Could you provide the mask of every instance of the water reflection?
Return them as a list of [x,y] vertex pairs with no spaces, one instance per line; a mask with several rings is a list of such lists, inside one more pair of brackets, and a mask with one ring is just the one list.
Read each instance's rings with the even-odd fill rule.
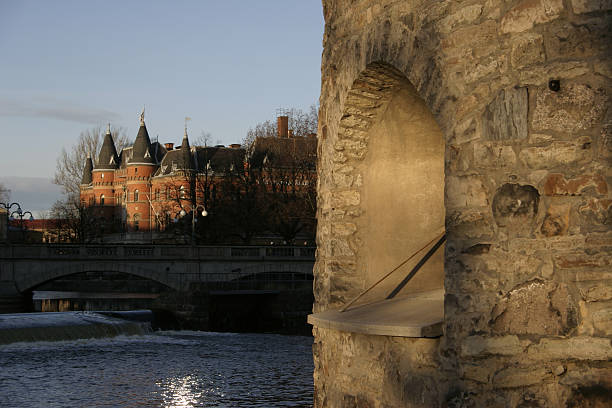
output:
[[110,407],[305,407],[311,406],[313,366],[311,352],[312,339],[305,337],[247,334],[223,334],[192,332],[163,332],[151,335],[55,342],[20,343],[0,347],[0,407],[65,407],[69,406]]

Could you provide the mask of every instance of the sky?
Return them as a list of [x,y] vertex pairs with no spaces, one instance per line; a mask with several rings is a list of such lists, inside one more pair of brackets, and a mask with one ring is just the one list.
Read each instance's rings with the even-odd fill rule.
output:
[[[0,0],[0,181],[11,186],[11,198],[16,200],[25,181],[10,182],[14,177],[52,178],[62,148],[70,149],[82,131],[108,123],[125,128],[132,140],[136,135],[143,106],[149,135],[163,143],[181,143],[186,116],[192,119],[188,124],[190,138],[197,138],[203,131],[211,133],[212,141],[227,144],[241,142],[249,128],[261,122],[275,118],[277,108],[307,108],[318,101],[320,89],[320,66],[322,49],[323,21],[321,2],[313,0],[138,1],[74,1],[53,0],[25,1]],[[22,203],[42,207],[40,203]]]

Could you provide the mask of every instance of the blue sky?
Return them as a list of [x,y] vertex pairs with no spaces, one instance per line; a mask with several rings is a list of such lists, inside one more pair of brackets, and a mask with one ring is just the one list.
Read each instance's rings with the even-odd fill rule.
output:
[[83,130],[109,122],[126,128],[131,139],[136,135],[140,110],[146,105],[146,121],[151,138],[159,137],[160,142],[181,142],[185,115],[193,118],[189,125],[190,135],[197,138],[203,130],[211,133],[213,142],[220,141],[225,144],[240,142],[249,128],[259,122],[274,118],[277,107],[307,108],[319,98],[323,25],[322,6],[317,0],[133,1],[18,1],[0,0],[0,137],[1,146],[0,177],[53,177],[55,162],[63,146],[69,148]]

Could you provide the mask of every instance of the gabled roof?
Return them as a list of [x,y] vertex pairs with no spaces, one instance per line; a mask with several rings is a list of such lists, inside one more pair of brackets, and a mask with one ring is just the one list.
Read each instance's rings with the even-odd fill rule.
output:
[[113,139],[109,128],[105,134],[104,139],[98,158],[95,169],[106,169],[110,170],[115,169],[119,167],[119,160]]
[[257,168],[269,163],[272,167],[291,167],[297,164],[313,169],[316,169],[316,159],[317,139],[314,137],[293,137],[289,138],[267,137],[258,137],[255,141],[251,149],[250,164]]

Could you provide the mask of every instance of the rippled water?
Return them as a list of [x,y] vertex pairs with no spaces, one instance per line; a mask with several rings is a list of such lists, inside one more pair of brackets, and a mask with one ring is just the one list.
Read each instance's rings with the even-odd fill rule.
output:
[[52,342],[18,343],[0,346],[0,407],[260,407],[312,407],[312,377],[313,365],[311,351],[312,338],[306,337],[257,334],[235,334],[192,332],[160,332],[142,336],[120,336],[115,338]]

